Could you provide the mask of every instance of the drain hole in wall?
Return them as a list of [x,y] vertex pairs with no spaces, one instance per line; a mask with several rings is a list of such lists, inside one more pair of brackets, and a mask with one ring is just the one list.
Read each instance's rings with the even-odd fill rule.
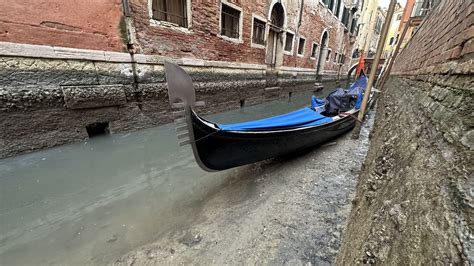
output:
[[238,102],[240,102],[240,106],[241,108],[245,106],[245,99],[242,99]]
[[288,95],[288,102],[291,102],[292,96],[292,92],[289,92]]
[[109,122],[96,122],[98,123],[93,123],[86,126],[86,128],[89,138],[91,138],[104,135],[109,135],[110,133],[109,126]]

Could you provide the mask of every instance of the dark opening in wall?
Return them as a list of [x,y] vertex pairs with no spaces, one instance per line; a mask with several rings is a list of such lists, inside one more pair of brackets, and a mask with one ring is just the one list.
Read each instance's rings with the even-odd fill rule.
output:
[[109,126],[109,122],[96,122],[98,123],[93,123],[86,126],[86,128],[89,138],[92,138],[98,136],[105,135],[109,135],[110,133]]
[[241,108],[245,106],[245,99],[241,99],[240,102],[240,106]]
[[292,92],[289,92],[288,95],[288,102],[291,102],[292,96]]

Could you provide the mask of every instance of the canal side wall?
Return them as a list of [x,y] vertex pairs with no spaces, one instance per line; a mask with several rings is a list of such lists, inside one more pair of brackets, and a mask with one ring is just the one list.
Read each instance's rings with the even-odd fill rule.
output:
[[[57,47],[0,43],[0,135],[0,159],[32,150],[88,139],[86,126],[96,123],[108,123],[108,130],[113,133],[131,131],[171,122],[173,118],[168,100],[163,63],[167,58],[148,55],[131,55],[126,53],[74,49]],[[171,60],[183,66],[192,77],[197,93],[197,100],[206,102],[206,106],[199,109],[199,113],[213,113],[238,108],[242,105],[251,105],[282,97],[288,97],[289,93],[313,89],[316,78],[315,71],[311,69],[288,68],[276,70],[270,70],[264,65],[244,64],[186,59]]]
[[471,1],[451,0],[441,2],[429,15],[396,60],[392,74],[382,91],[377,110],[377,115],[369,151],[359,177],[359,181],[348,225],[337,261],[338,265],[358,264],[405,265],[474,265],[474,246],[473,242],[474,222],[474,175],[473,153],[474,147],[474,119],[473,115],[474,99],[473,29],[474,5]]

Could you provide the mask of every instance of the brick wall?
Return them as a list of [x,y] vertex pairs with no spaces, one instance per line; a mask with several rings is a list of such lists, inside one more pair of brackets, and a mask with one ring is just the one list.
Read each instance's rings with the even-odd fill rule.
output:
[[[265,47],[254,48],[251,44],[252,14],[268,20],[272,0],[260,1],[248,0],[230,1],[235,5],[242,8],[243,18],[242,42],[233,42],[219,37],[220,29],[219,21],[220,13],[220,1],[192,1],[192,26],[188,29],[169,26],[156,26],[150,21],[149,4],[148,0],[132,0],[131,4],[134,16],[137,38],[143,54],[153,54],[179,58],[183,57],[210,60],[264,64],[266,51]],[[317,0],[305,1],[304,13],[300,30],[300,35],[306,38],[305,52],[303,57],[296,56],[297,41],[295,40],[293,46],[293,55],[284,55],[283,66],[306,68],[316,68],[316,60],[310,58],[311,54],[312,43],[316,42],[319,46],[323,31],[327,29],[329,36],[329,47],[332,51],[330,60],[325,64],[325,70],[332,71],[338,71],[340,66],[333,62],[335,52],[344,53],[348,59],[353,46],[349,41],[349,33],[344,32],[344,27],[340,20],[335,16],[323,5]],[[296,31],[300,5],[299,1],[289,1],[281,1],[286,11],[285,17],[286,23],[285,30]],[[350,60],[346,60],[343,72],[348,70]]]
[[[398,56],[394,64],[392,74],[428,74],[433,72],[440,73],[447,73],[451,70],[463,72],[473,62],[465,60],[472,60],[472,54],[474,50],[474,5],[472,1],[456,0],[450,1],[441,1],[439,5],[431,12],[407,45]],[[452,67],[461,63],[465,67],[456,67],[456,70]],[[449,62],[455,62],[455,64],[449,64]]]
[[[341,68],[342,73],[349,71],[351,54],[353,46],[349,39],[349,33],[344,31],[344,26],[338,18],[318,1],[305,1],[306,5],[305,4],[303,19],[300,31],[300,35],[306,38],[305,52],[304,57],[299,57],[294,55],[284,55],[284,65],[289,66],[293,66],[309,68],[315,68],[318,59],[316,54],[316,59],[311,58],[311,51],[313,42],[318,45],[318,54],[321,46],[321,38],[324,32],[327,31],[329,36],[328,46],[331,51],[330,60],[325,63],[324,71],[331,72],[339,71],[340,64],[334,62],[335,53],[344,54],[346,55],[346,62]],[[299,7],[293,6],[293,14],[296,18]],[[291,25],[288,27],[292,32],[296,31],[296,25]],[[295,40],[294,49],[298,46]]]
[[121,51],[123,48],[123,43],[120,36],[121,0],[83,0],[79,1],[71,0],[22,0],[20,1],[0,1],[0,42],[9,42],[57,46],[100,50]]
[[359,178],[357,193],[337,263],[339,265],[366,264],[395,265],[472,265],[474,261],[474,246],[472,239],[474,228],[473,176],[474,124],[473,110],[474,106],[474,73],[472,37],[473,33],[474,3],[470,1],[448,0],[441,2],[428,16],[396,60],[392,74],[383,88],[377,107],[376,120],[370,148]]

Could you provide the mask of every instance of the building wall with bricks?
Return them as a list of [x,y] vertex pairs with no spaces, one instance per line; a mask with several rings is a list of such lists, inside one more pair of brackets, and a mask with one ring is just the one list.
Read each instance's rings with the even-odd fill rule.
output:
[[[252,44],[252,22],[254,16],[267,23],[267,34],[271,10],[276,1],[269,0],[209,1],[200,0],[191,2],[192,7],[190,13],[192,19],[186,28],[165,24],[155,21],[152,17],[150,0],[130,0],[133,13],[136,35],[142,54],[153,54],[178,58],[189,58],[258,64],[265,64],[266,50],[266,45],[257,46]],[[355,38],[351,41],[350,33],[345,28],[341,21],[343,3],[341,2],[339,18],[332,12],[320,0],[310,0],[305,2],[301,25],[297,34],[305,38],[305,46],[303,56],[295,54],[299,43],[296,34],[299,17],[300,1],[284,0],[280,2],[285,9],[284,18],[285,22],[283,30],[295,34],[292,52],[284,52],[283,66],[316,69],[317,58],[311,58],[312,43],[318,44],[317,54],[319,54],[322,34],[326,31],[329,36],[329,48],[331,52],[331,57],[326,63],[324,69],[329,72],[347,72],[349,67],[349,60],[342,66],[334,60],[336,53],[347,58],[352,50],[353,43]],[[226,3],[241,9],[242,23],[242,35],[241,40],[231,40],[220,36],[220,22],[221,2]]]
[[471,1],[466,1],[459,0],[455,1],[442,1],[426,18],[420,26],[404,49],[401,51],[394,64],[392,73],[397,74],[401,74],[432,73],[433,71],[447,73],[450,71],[450,66],[449,61],[472,63],[471,55],[474,51],[474,6]]
[[473,87],[474,81],[473,46],[474,28],[474,2],[461,0],[443,0],[429,13],[395,61],[393,70],[379,97],[374,131],[372,135],[370,148],[359,178],[358,188],[342,247],[336,265],[361,264],[400,265],[408,263],[416,265],[469,265],[473,263],[474,246],[472,242],[472,233],[474,229],[473,175],[474,169],[473,159],[474,141],[473,118],[474,98]]
[[[333,1],[333,6],[340,4],[338,14],[335,14],[336,7],[331,9],[319,0],[305,0],[300,28],[298,29],[301,1],[291,0],[275,1],[277,0],[212,0],[183,0],[188,6],[189,24],[185,27],[179,27],[153,18],[153,0],[130,0],[135,36],[140,47],[138,53],[176,58],[184,58],[257,64],[265,64],[267,49],[266,45],[255,45],[251,42],[254,17],[266,23],[265,40],[267,36],[272,8],[278,1],[284,7],[283,36],[287,30],[294,35],[292,52],[278,51],[283,60],[280,66],[312,69],[316,69],[319,54],[321,50],[321,36],[326,32],[329,38],[328,47],[331,52],[321,71],[331,74],[347,72],[351,64],[348,59],[341,63],[342,57],[349,58],[355,39],[341,21],[345,1]],[[0,1],[0,42],[7,42],[111,51],[126,51],[127,29],[122,17],[123,4],[121,0],[78,1],[67,0],[37,1],[28,0],[17,2]],[[237,8],[241,11],[242,26],[240,39],[234,40],[220,36],[222,2]],[[305,39],[304,55],[297,55],[299,35]],[[311,56],[313,43],[317,45],[316,56]]]
[[20,1],[0,1],[0,42],[8,42],[43,45],[99,50],[120,51],[124,50],[124,43],[121,36],[120,24],[122,13],[120,0],[83,0],[79,1],[71,0],[24,0]]

